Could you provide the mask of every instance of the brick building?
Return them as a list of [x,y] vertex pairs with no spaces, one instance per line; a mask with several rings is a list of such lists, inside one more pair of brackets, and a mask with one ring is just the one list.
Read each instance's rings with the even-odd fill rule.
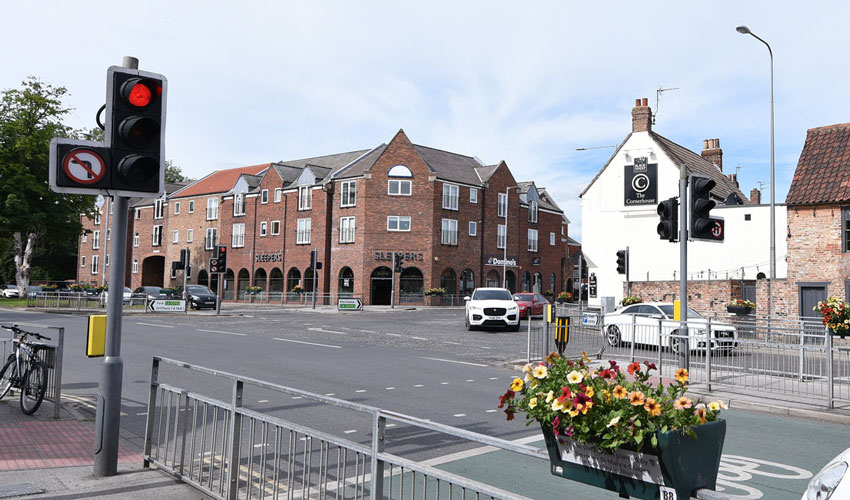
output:
[[[170,262],[178,260],[180,249],[189,248],[193,265],[188,282],[217,285],[207,268],[216,243],[230,247],[223,287],[224,299],[243,299],[248,286],[260,286],[259,300],[297,300],[290,292],[296,285],[331,296],[360,295],[366,304],[388,304],[393,293],[403,302],[422,303],[424,289],[442,287],[452,296],[468,294],[475,286],[507,284],[512,290],[562,291],[572,289],[572,268],[567,235],[569,222],[547,191],[531,182],[517,182],[506,163],[486,166],[475,158],[411,143],[402,130],[388,143],[366,150],[218,171],[169,194],[167,199],[136,205],[140,218],[129,228],[133,239],[138,232],[139,245],[129,247],[127,267],[140,270],[129,274],[129,285],[182,285],[182,271],[171,273]],[[403,273],[392,278],[393,254],[403,259]],[[322,269],[310,269],[310,252],[317,250]],[[158,231],[161,239],[159,248],[152,244]],[[80,281],[89,281],[91,276],[80,273]]]

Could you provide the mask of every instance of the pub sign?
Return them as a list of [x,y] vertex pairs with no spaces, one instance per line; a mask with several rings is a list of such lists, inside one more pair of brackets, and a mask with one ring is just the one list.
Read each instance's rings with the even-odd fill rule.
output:
[[647,157],[639,157],[634,159],[634,165],[625,165],[624,186],[624,203],[627,206],[638,205],[655,205],[658,203],[657,196],[657,164],[647,164]]

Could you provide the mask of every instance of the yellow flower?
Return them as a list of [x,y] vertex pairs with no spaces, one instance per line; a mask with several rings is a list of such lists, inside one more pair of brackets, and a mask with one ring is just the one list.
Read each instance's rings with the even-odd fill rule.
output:
[[536,388],[539,384],[538,380],[534,379],[530,381],[529,387],[532,389]]
[[567,378],[568,382],[572,384],[576,384],[581,383],[583,379],[583,375],[579,372],[577,371],[573,371],[568,374]]
[[687,369],[683,368],[680,368],[676,370],[675,375],[675,379],[679,382],[683,384],[688,381],[689,377],[689,374]]
[[533,365],[532,363],[527,363],[523,368],[522,372],[529,374],[531,373]]
[[692,400],[684,396],[678,398],[674,403],[674,408],[678,410],[689,408],[691,408],[693,404]]
[[554,393],[553,391],[549,391],[546,395],[546,400],[545,398],[546,403],[549,403],[555,398]]
[[524,382],[528,382],[532,380],[532,378],[530,374],[526,374],[524,377]]
[[523,387],[523,380],[519,378],[515,378],[512,382],[510,387],[512,391],[517,392],[521,391]]
[[639,391],[633,391],[628,395],[630,402],[630,404],[634,406],[640,406],[644,404],[644,394]]
[[717,411],[721,409],[721,403],[717,401],[713,401],[708,403],[708,409],[712,411]]
[[620,385],[617,385],[613,390],[613,396],[617,398],[618,399],[622,399],[626,397],[627,397],[627,392],[625,388]]
[[586,351],[583,351],[582,353],[582,357],[585,362],[587,363],[591,363],[591,361],[588,357]]
[[645,410],[649,413],[650,416],[658,416],[662,414],[661,406],[656,400],[652,398],[648,398],[644,405]]
[[529,403],[528,404],[530,409],[534,409],[537,405],[538,401],[536,397],[533,397],[529,399]]
[[579,410],[575,409],[573,409],[569,411],[569,413],[570,417],[574,417],[578,415],[579,414]]
[[589,397],[593,397],[593,396],[595,393],[594,389],[592,386],[588,386],[585,391],[585,394]]
[[540,379],[544,379],[547,377],[548,373],[548,369],[547,367],[542,365],[538,365],[533,369],[532,374],[535,378]]
[[611,398],[611,393],[607,390],[603,389],[601,392],[604,402],[609,402]]
[[612,418],[607,425],[606,428],[609,428],[613,426],[617,426],[619,422],[621,417],[619,416]]
[[560,356],[558,352],[551,352],[550,354],[546,356],[545,361],[546,359],[546,362],[551,364],[555,362]]

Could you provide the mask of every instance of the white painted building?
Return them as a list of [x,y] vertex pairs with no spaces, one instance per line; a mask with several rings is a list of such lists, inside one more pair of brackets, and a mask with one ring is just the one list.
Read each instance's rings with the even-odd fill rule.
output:
[[[699,241],[688,244],[688,279],[757,279],[759,272],[769,276],[769,205],[752,204],[739,189],[734,175],[728,176],[722,172],[722,152],[716,139],[705,141],[702,154],[695,153],[651,131],[651,111],[643,98],[632,111],[633,130],[582,193],[582,246],[591,282],[589,301],[590,305],[599,305],[602,297],[613,296],[617,304],[622,300],[625,276],[617,273],[616,251],[629,248],[629,281],[659,281],[679,279],[679,244],[661,240],[656,231],[660,219],[657,213],[658,202],[678,196],[680,165],[684,163],[689,173],[708,176],[717,183],[711,194],[718,206],[710,213],[725,219],[725,240],[721,243]],[[776,278],[786,278],[786,206],[776,205]],[[723,204],[731,196],[733,205]],[[595,295],[592,285],[595,277]]]

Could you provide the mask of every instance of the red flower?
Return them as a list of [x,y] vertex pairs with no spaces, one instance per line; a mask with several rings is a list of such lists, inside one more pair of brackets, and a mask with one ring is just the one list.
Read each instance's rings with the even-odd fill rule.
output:
[[635,361],[637,362],[630,363],[628,367],[628,373],[633,376],[636,371],[639,372],[640,370],[640,362]]
[[562,386],[562,396],[567,398],[571,397],[571,392],[568,386],[564,386],[563,388]]
[[510,408],[505,410],[506,416],[506,420],[509,421],[513,420],[514,418],[514,411]]
[[560,421],[558,416],[556,416],[552,424],[553,430],[556,435],[559,433]]
[[649,363],[648,361],[644,361],[644,365],[646,366],[647,370],[657,370],[655,363]]

